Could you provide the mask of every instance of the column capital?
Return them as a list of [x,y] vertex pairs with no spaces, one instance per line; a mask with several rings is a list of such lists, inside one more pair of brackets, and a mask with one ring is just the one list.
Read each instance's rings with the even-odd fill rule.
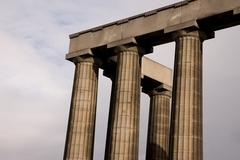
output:
[[143,85],[143,92],[149,95],[150,97],[156,95],[165,95],[171,97],[172,95],[172,87],[165,84],[162,84],[157,86],[145,87]]
[[213,31],[209,31],[197,30],[183,29],[185,30],[180,30],[174,33],[173,35],[173,39],[175,39],[175,40],[180,37],[196,37],[200,39],[202,41],[214,38],[215,36],[215,32]]
[[116,54],[126,51],[130,51],[139,53],[140,55],[149,54],[147,53],[152,53],[153,51],[153,47],[144,47],[138,44],[135,38],[129,38],[125,39],[118,41],[113,42],[108,44],[107,47],[108,49],[112,49],[114,54]]
[[156,88],[152,90],[149,94],[150,96],[159,95],[163,95],[167,96],[171,98],[172,96],[172,92],[169,90],[165,90],[161,88]]
[[83,49],[85,50],[80,50],[73,52],[69,52],[71,53],[66,54],[65,59],[70,61],[76,57],[83,56],[93,56],[93,53],[91,49]]
[[102,64],[101,60],[98,58],[94,57],[94,55],[91,50],[92,49],[86,49],[84,50],[79,51],[72,53],[70,53],[66,55],[66,59],[74,63],[75,64],[82,62],[88,62],[93,63],[99,66]]

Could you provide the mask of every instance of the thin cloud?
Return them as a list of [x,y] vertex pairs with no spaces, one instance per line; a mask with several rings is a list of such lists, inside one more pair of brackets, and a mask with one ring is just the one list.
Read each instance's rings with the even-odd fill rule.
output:
[[[71,0],[67,1],[63,0],[40,1],[24,0],[20,1],[14,0],[9,0],[1,3],[0,10],[0,47],[1,51],[0,68],[0,111],[1,130],[0,139],[0,151],[1,159],[13,160],[17,159],[32,160],[57,160],[62,159],[73,79],[74,65],[64,60],[64,56],[68,52],[69,34],[140,13],[173,3],[178,1],[161,1],[151,0],[139,2],[138,0],[120,0],[114,1],[108,0],[98,1],[94,0],[86,1]],[[204,47],[204,151],[205,159],[240,159],[237,149],[240,147],[239,137],[240,129],[238,124],[239,118],[239,107],[238,96],[240,76],[238,71],[239,65],[239,47],[237,43],[240,32],[238,27],[223,31],[217,32],[216,38],[205,42]],[[102,76],[100,71],[98,106],[98,111],[95,146],[95,160],[103,159],[104,155],[103,144],[105,144],[106,132],[107,120],[101,117],[107,117],[109,107],[110,93],[111,82]],[[142,96],[142,103],[140,145],[140,160],[145,159],[147,118],[149,100],[148,96]],[[173,66],[174,45],[170,44],[158,47],[152,56],[156,60],[170,67]],[[227,150],[225,146],[229,146]]]

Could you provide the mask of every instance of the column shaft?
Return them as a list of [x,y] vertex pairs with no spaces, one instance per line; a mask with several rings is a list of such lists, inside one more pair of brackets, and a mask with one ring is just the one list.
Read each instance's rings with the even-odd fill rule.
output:
[[140,56],[136,48],[136,47],[125,49],[121,51],[118,54],[116,79],[113,93],[114,97],[112,100],[114,101],[111,106],[110,113],[113,115],[109,115],[109,124],[107,142],[107,147],[105,158],[107,160],[138,160],[138,147],[139,127],[140,105],[140,67],[141,63]]
[[157,91],[159,92],[150,94],[150,106],[149,117],[148,130],[147,151],[146,156],[146,160],[167,160],[168,158],[168,143],[169,139],[170,121],[170,95],[171,97],[170,91]]
[[177,37],[176,42],[176,50],[175,61],[174,76],[172,110],[171,133],[170,151],[171,149],[171,160],[202,160],[203,153],[202,132],[202,67],[202,41],[199,32],[194,32],[190,33],[184,33]]
[[79,61],[76,65],[75,71],[75,75],[73,88],[72,97],[68,127],[67,137],[65,147],[65,151],[64,160],[92,160],[93,158],[94,131],[95,129],[96,106],[97,102],[97,92],[98,72],[98,68],[95,66],[93,58],[88,58]]

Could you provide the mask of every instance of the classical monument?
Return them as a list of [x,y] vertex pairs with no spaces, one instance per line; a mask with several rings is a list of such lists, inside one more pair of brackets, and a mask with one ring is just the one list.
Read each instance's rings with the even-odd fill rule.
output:
[[[104,75],[112,80],[112,86],[110,106],[108,121],[107,138],[105,152],[105,160],[138,160],[139,133],[140,95],[141,91],[149,95],[150,99],[150,105],[147,146],[146,149],[146,160],[203,160],[203,147],[202,90],[202,49],[203,41],[213,38],[215,31],[240,24],[240,0],[186,0],[181,2],[101,26],[70,35],[70,43],[69,52],[66,56],[66,59],[73,62],[76,66],[67,134],[65,147],[64,160],[93,160],[94,138],[96,111],[97,104],[98,72],[99,68],[104,69]],[[163,44],[174,41],[176,43],[175,60],[172,82],[172,71],[168,68],[143,56],[152,52],[154,46]]]

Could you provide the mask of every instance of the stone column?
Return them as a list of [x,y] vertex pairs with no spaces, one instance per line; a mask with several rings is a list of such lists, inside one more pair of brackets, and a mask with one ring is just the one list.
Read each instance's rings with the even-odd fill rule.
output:
[[148,132],[147,145],[146,160],[168,160],[168,144],[169,140],[170,120],[170,106],[171,92],[168,90],[163,89],[162,87],[157,87],[159,88],[155,88],[147,94],[150,96],[150,108],[149,113]]
[[64,160],[93,160],[94,132],[95,128],[96,108],[97,101],[98,69],[96,65],[95,60],[91,55],[84,55],[74,58],[72,61],[76,64],[75,72],[74,83],[73,87],[71,105],[68,126],[67,136],[66,140],[65,149]]
[[129,45],[114,48],[117,55],[117,62],[116,77],[114,89],[112,93],[111,105],[109,119],[108,133],[105,156],[105,160],[137,160],[138,158],[139,121],[140,111],[140,89],[141,57],[139,54],[139,48],[135,46]]
[[176,40],[176,46],[175,63],[174,70],[173,91],[172,106],[171,129],[171,136],[170,145],[171,155],[170,160],[203,160],[203,143],[202,130],[203,126],[202,115],[202,45],[204,34],[199,31],[188,32],[186,31],[182,31],[177,34]]

